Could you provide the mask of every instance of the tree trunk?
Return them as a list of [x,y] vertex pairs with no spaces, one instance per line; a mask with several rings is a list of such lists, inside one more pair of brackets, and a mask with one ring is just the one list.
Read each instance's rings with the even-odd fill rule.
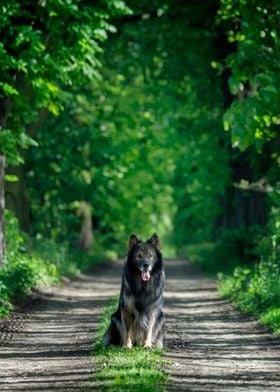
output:
[[77,215],[82,218],[81,219],[81,229],[80,233],[79,244],[78,245],[80,250],[85,252],[90,250],[91,247],[93,242],[93,238],[92,217],[92,209],[89,203],[85,202],[81,202],[79,207],[77,211]]
[[[5,229],[4,214],[5,210],[5,190],[4,186],[5,168],[6,161],[5,158],[5,152],[0,150],[0,266],[5,264],[6,260],[6,252]],[[10,104],[10,98],[3,98],[0,102],[0,132],[6,129],[7,123]]]
[[[30,204],[30,200],[26,184],[25,175],[25,164],[15,166],[8,166],[6,170],[7,174],[15,175],[19,180],[15,182],[9,182],[5,184],[6,208],[14,212],[18,220],[21,229],[26,232],[30,232],[31,223]],[[39,114],[37,121],[31,124],[28,128],[28,134],[33,138],[35,137],[38,129],[43,125],[46,120],[48,113],[45,109],[42,109]],[[20,151],[21,156],[25,156],[26,150]],[[23,90],[25,95],[27,93]]]
[[6,248],[5,241],[5,232],[4,219],[5,203],[4,186],[5,166],[5,157],[4,155],[0,155],[0,266],[5,264],[5,252]]

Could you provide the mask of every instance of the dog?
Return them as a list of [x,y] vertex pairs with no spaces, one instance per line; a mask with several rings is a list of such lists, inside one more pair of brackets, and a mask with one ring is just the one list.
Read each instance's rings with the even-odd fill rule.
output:
[[157,234],[153,234],[147,241],[143,242],[133,233],[129,238],[127,258],[124,263],[118,309],[112,314],[110,324],[104,336],[103,341],[105,346],[115,345],[130,348],[134,346],[140,346],[148,348],[154,347],[161,349],[163,346],[163,336],[164,318],[162,310],[163,304],[163,295],[165,275],[164,271],[162,255],[160,249],[160,242]]

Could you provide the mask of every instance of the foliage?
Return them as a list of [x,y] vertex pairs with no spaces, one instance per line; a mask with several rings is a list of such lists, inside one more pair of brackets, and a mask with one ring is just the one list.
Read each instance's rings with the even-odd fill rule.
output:
[[101,318],[96,341],[92,349],[92,354],[95,366],[97,365],[98,369],[94,377],[98,382],[102,391],[117,390],[122,387],[131,388],[135,391],[139,392],[158,391],[163,391],[168,379],[167,375],[160,370],[159,366],[168,362],[161,359],[162,352],[159,350],[149,350],[137,347],[130,349],[116,348],[118,347],[105,348],[102,342],[102,338],[110,322],[110,317],[117,305],[117,300],[111,300],[109,304],[104,310]]
[[[229,90],[233,96],[231,105],[224,115],[224,129],[230,132],[233,146],[246,151],[251,160],[251,167],[254,172],[250,179],[242,178],[240,182],[240,188],[269,194],[266,199],[269,210],[269,224],[262,227],[262,231],[254,232],[250,234],[252,241],[247,241],[249,253],[237,254],[239,260],[246,264],[250,261],[252,250],[258,263],[254,266],[236,268],[232,276],[220,275],[221,281],[221,292],[232,299],[242,310],[258,314],[263,322],[272,326],[275,331],[279,331],[279,309],[280,303],[279,280],[279,218],[280,214],[279,203],[279,137],[279,82],[279,23],[280,7],[278,3],[274,1],[268,3],[262,0],[244,1],[221,0],[221,4],[217,17],[218,24],[225,28],[228,42],[232,49],[231,53],[219,64],[215,64],[219,70],[226,69],[230,74],[228,80]],[[243,234],[240,238],[242,243],[247,242]],[[252,177],[257,182],[251,185]]]
[[58,269],[55,264],[46,262],[39,256],[31,253],[27,240],[19,229],[17,220],[12,213],[7,211],[6,216],[7,225],[6,226],[6,230],[8,239],[7,244],[7,254],[8,264],[0,270],[0,316],[6,316],[13,308],[13,303],[16,301],[20,301],[24,300],[26,296],[35,286],[51,284],[58,281]]
[[[32,149],[28,159],[28,182],[33,204],[33,212],[35,220],[33,227],[35,232],[60,240],[73,233],[72,241],[76,242],[80,224],[76,212],[81,202],[86,201],[92,206],[93,224],[94,233],[101,233],[105,247],[121,249],[119,244],[126,244],[128,232],[137,231],[143,236],[150,235],[151,227],[156,227],[160,235],[170,230],[170,222],[174,209],[172,202],[172,189],[168,180],[172,174],[173,168],[172,153],[169,149],[171,130],[163,131],[165,118],[160,118],[162,99],[155,96],[159,90],[146,83],[144,65],[139,62],[135,63],[135,55],[141,57],[144,48],[125,44],[135,32],[134,27],[126,30],[121,38],[117,37],[113,46],[120,49],[116,52],[109,48],[103,58],[103,84],[95,82],[76,92],[71,102],[66,104],[65,111],[58,119],[50,119],[44,128],[39,130],[37,139],[43,149]],[[48,223],[47,227],[38,217],[43,215]],[[34,178],[34,162],[39,170]],[[139,35],[143,27],[139,23]],[[163,104],[168,105],[169,100]],[[121,254],[124,250],[122,245]]]
[[278,49],[280,41],[280,6],[277,1],[267,2],[262,0],[244,1],[222,0],[218,16],[219,23],[225,24],[229,42],[238,49],[225,59],[225,66],[231,70],[231,75],[229,79],[229,88],[235,98],[231,106],[224,115],[224,126],[226,131],[230,129],[233,144],[244,150],[253,143],[258,151],[262,151],[264,146],[268,141],[275,140],[279,131],[280,117],[278,102],[280,98],[279,89],[280,54]]
[[10,301],[9,289],[8,288],[0,278],[0,317],[4,317],[6,316],[12,311],[13,307]]
[[279,307],[273,308],[274,307],[269,307],[267,311],[266,309],[260,316],[260,322],[264,325],[266,325],[272,328],[272,329],[276,334],[280,335],[280,309]]
[[280,312],[280,291],[279,287],[280,275],[280,269],[279,264],[260,262],[254,270],[247,267],[236,267],[232,276],[226,276],[222,274],[219,274],[220,282],[220,292],[223,296],[228,297],[235,303],[237,307],[243,311],[256,314],[260,317],[261,322],[271,327],[274,331],[279,333],[280,325],[279,310]]
[[218,234],[218,238],[216,242],[216,248],[215,250],[216,258],[220,260],[222,265],[218,266],[220,271],[224,271],[223,265],[228,267],[231,266],[231,268],[236,265],[242,263],[252,263],[258,259],[257,250],[257,243],[263,230],[260,226],[245,226],[234,229],[228,230],[223,230]]
[[219,274],[220,282],[220,290],[221,294],[230,298],[241,310],[256,314],[260,317],[261,322],[272,327],[275,332],[279,333],[280,325],[279,310],[280,312],[280,262],[280,230],[279,221],[272,216],[270,223],[271,236],[261,237],[257,249],[259,253],[260,262],[254,266],[236,267],[232,276],[227,276],[223,274]]
[[[176,207],[176,214],[174,218],[174,231],[173,240],[179,249],[187,243],[212,241],[215,222],[217,218],[222,212],[221,200],[224,196],[227,185],[230,180],[229,158],[227,152],[229,144],[227,135],[222,130],[220,119],[222,115],[223,94],[221,81],[215,75],[210,65],[214,56],[218,54],[218,49],[215,45],[216,33],[207,16],[212,6],[212,2],[194,3],[183,8],[179,6],[171,11],[172,17],[166,30],[172,29],[173,17],[176,17],[176,30],[178,34],[170,35],[170,41],[167,46],[168,54],[168,76],[171,80],[173,89],[172,99],[176,102],[176,106],[172,108],[173,124],[176,130],[175,136],[176,140],[176,154],[174,160],[175,169],[172,183],[174,190],[173,196]],[[189,47],[193,47],[190,53]]]
[[14,257],[18,254],[22,252],[22,253],[26,251],[26,235],[20,230],[17,218],[16,217],[11,211],[7,210],[5,212],[5,219],[7,223],[5,228],[7,240],[7,245],[8,251],[10,256]]
[[[224,279],[227,293],[245,308],[251,302],[254,312],[276,303],[274,271],[277,277],[277,265],[274,261],[279,227],[279,64],[279,5],[276,1],[252,0],[160,1],[136,1],[102,0],[92,3],[82,0],[18,1],[1,2],[0,25],[1,37],[0,154],[5,153],[10,165],[24,161],[24,178],[20,178],[17,198],[23,199],[22,185],[26,180],[30,204],[31,238],[19,232],[11,215],[6,216],[9,266],[6,281],[17,275],[23,291],[48,276],[55,278],[61,273],[73,273],[90,265],[89,261],[106,257],[110,251],[123,255],[129,233],[135,231],[144,237],[156,230],[170,250],[190,255],[208,270],[226,272],[240,264],[233,277]],[[83,225],[93,228],[94,243],[87,256],[82,256],[74,250],[78,244]],[[0,287],[4,304],[9,300],[6,284],[3,280]],[[89,214],[84,218],[79,211],[85,203],[88,207]],[[277,307],[271,310],[265,321],[278,314]],[[14,175],[8,174],[7,181],[17,181]]]
[[[92,206],[94,232],[101,234],[105,246],[123,252],[119,245],[126,243],[128,232],[136,231],[146,237],[154,226],[164,240],[180,246],[187,240],[211,239],[214,220],[221,211],[219,199],[224,193],[225,185],[228,181],[227,158],[225,148],[226,138],[219,120],[222,95],[219,82],[209,64],[213,56],[214,32],[208,37],[202,25],[199,31],[193,31],[192,24],[205,17],[208,8],[196,9],[199,16],[188,6],[182,10],[178,5],[169,11],[158,8],[156,17],[118,25],[119,33],[105,45],[102,60],[102,83],[94,81],[83,88],[78,88],[65,103],[65,111],[57,119],[51,118],[37,131],[37,140],[42,148],[32,148],[27,158],[28,189],[31,195],[34,232],[59,240],[70,239],[74,244],[77,240],[80,223],[75,213],[84,200]],[[138,5],[132,2],[128,5],[137,13],[151,12],[151,4]],[[172,220],[176,228],[171,240]],[[177,55],[184,51],[184,63]],[[189,55],[189,46],[197,48]],[[175,16],[177,28],[172,32]],[[185,26],[186,17],[191,25]],[[203,75],[203,85],[199,75]]]
[[84,253],[66,243],[56,243],[52,240],[38,237],[40,238],[32,238],[32,247],[31,245],[32,252],[35,256],[42,259],[46,265],[53,265],[57,268],[59,277],[62,276],[75,276],[79,274],[83,271],[90,270],[93,265],[103,261],[109,261],[117,258],[117,254],[113,251],[105,250],[102,244],[96,239],[93,249],[86,253]]
[[1,154],[5,153],[10,163],[19,163],[22,159],[18,148],[25,148],[35,143],[32,137],[27,131],[27,127],[38,120],[39,111],[43,109],[57,116],[63,108],[61,99],[65,96],[65,87],[69,86],[83,84],[86,77],[89,81],[98,77],[97,69],[100,65],[97,55],[101,52],[100,43],[107,38],[108,31],[114,31],[113,26],[109,23],[108,17],[129,12],[128,8],[119,0],[101,1],[92,5],[85,1],[79,2],[73,0],[26,2],[13,0],[1,2],[0,22],[1,42],[0,46],[1,66],[0,99],[5,108],[4,116],[7,120],[7,124],[1,124],[3,128],[0,133],[1,147]]
[[6,216],[7,223],[6,228],[8,237],[7,248],[7,254],[8,264],[0,270],[0,317],[8,315],[13,308],[15,302],[23,301],[31,292],[34,288],[59,283],[62,275],[67,276],[76,275],[82,270],[90,268],[96,262],[116,256],[105,252],[98,247],[92,254],[82,254],[77,250],[70,250],[69,245],[57,244],[50,240],[42,239],[34,239],[22,234],[19,228],[17,220],[11,212],[7,211]]
[[202,242],[187,244],[180,248],[179,256],[187,258],[193,263],[200,267],[204,271],[208,274],[214,277],[220,272],[224,274],[230,274],[238,266],[244,263],[252,266],[255,261],[259,258],[258,242],[262,231],[260,227],[256,226],[252,226],[248,227],[241,227],[237,229],[227,230],[222,230],[217,234],[217,238],[215,242]]
[[221,242],[217,244],[213,242],[197,242],[199,243],[188,244],[180,248],[179,256],[187,259],[192,263],[197,266],[205,273],[211,277],[216,279],[217,273],[222,271],[225,273],[231,273],[236,266],[240,264],[240,260],[236,258],[236,253],[230,254],[228,244]]
[[29,261],[23,258],[14,262],[9,264],[9,268],[5,270],[2,276],[4,283],[9,289],[12,296],[19,297],[24,293],[28,292],[30,288],[34,286],[36,282],[35,268],[30,267],[33,266],[33,259],[29,265]]
[[[44,146],[44,150],[34,149],[28,159],[30,170],[28,174],[31,194],[34,201],[33,213],[35,218],[34,232],[49,236],[57,240],[67,240],[77,241],[77,235],[79,231],[80,220],[76,213],[81,202],[85,201],[92,205],[93,225],[94,232],[98,232],[103,234],[105,245],[112,247],[120,241],[126,242],[128,233],[133,230],[140,231],[142,235],[146,235],[150,230],[152,219],[158,219],[157,215],[163,216],[162,222],[164,226],[164,210],[171,200],[169,187],[161,184],[159,179],[167,173],[160,160],[160,149],[153,150],[153,145],[158,143],[156,133],[151,131],[145,135],[141,131],[137,132],[134,128],[119,130],[102,115],[103,108],[95,103],[96,112],[90,118],[88,112],[97,98],[89,91],[82,102],[80,96],[80,107],[76,109],[76,101],[58,121],[48,124],[50,131],[43,129],[38,136],[39,143]],[[35,180],[33,177],[34,161],[39,170]],[[43,215],[48,224],[38,218]],[[146,175],[147,167],[151,168],[150,174]],[[73,151],[77,151],[76,158],[73,159]],[[149,143],[144,141],[145,136],[150,139]],[[40,204],[39,200],[44,200],[44,204]],[[107,130],[99,132],[102,127]],[[116,114],[115,121],[119,120]],[[164,199],[161,190],[165,193]],[[113,98],[117,97],[119,90]],[[66,140],[63,144],[59,141]],[[36,184],[42,184],[39,188]]]

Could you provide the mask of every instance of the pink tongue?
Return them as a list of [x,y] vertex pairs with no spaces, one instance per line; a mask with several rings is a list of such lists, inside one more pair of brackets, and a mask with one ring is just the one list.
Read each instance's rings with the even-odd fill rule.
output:
[[144,271],[141,273],[141,277],[143,281],[148,281],[150,278],[150,273],[148,271]]

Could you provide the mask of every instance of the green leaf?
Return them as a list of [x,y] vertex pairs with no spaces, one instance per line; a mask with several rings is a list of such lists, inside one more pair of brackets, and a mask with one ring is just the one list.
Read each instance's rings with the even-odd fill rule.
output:
[[6,173],[4,178],[6,182],[18,182],[19,180],[19,178],[15,175],[7,174]]

